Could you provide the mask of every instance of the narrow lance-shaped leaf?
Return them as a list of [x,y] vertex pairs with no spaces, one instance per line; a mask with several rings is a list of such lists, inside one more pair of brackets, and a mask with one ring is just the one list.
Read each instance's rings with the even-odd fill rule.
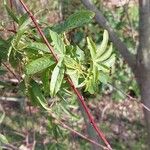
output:
[[93,61],[95,59],[96,53],[96,46],[94,42],[92,41],[93,40],[88,37],[87,38],[87,40],[88,48],[89,48],[92,59]]
[[8,144],[8,140],[7,139],[4,135],[0,133],[0,143],[7,144]]
[[19,26],[20,26],[29,18],[28,13],[26,13],[22,15],[19,19]]
[[108,82],[109,78],[109,74],[107,74],[102,71],[100,71],[99,74],[99,78],[98,78],[100,82],[106,84]]
[[107,66],[108,67],[112,67],[114,64],[116,59],[115,54],[112,54],[107,60],[103,61],[103,65]]
[[66,67],[70,69],[75,69],[73,70],[78,69],[78,67],[77,69],[78,64],[74,59],[68,56],[65,56],[64,59],[64,63]]
[[97,66],[93,66],[92,72],[93,74],[93,81],[96,85],[96,83],[98,79],[98,70]]
[[2,114],[1,112],[0,119],[0,125],[2,123],[5,117],[5,112],[3,112]]
[[19,22],[19,19],[16,17],[17,15],[13,13],[13,11],[6,5],[8,5],[5,1],[4,3],[5,7],[8,13],[8,14],[13,20],[14,21],[17,23]]
[[93,77],[94,76],[90,75],[85,82],[86,84],[85,91],[87,91],[91,94],[94,94],[95,91],[94,88],[93,84],[94,85]]
[[108,50],[104,53],[103,54],[102,56],[98,57],[96,61],[99,62],[101,62],[105,60],[109,59],[110,55],[111,56],[113,49],[112,44],[111,44]]
[[77,71],[76,70],[68,69],[67,68],[66,74],[69,75],[69,76],[74,84],[76,88],[77,86],[78,88],[78,82],[79,76]]
[[105,73],[109,73],[110,71],[110,67],[107,66],[102,64],[97,64],[97,66],[98,70],[104,72]]
[[12,38],[11,36],[8,40],[4,40],[4,39],[0,37],[0,62],[4,61],[5,60],[6,62],[7,58],[7,55],[11,44]]
[[53,61],[51,56],[45,56],[40,58],[39,58],[35,60],[34,60],[26,65],[25,67],[25,71],[26,75],[31,75],[36,73],[42,71],[42,70],[47,68],[54,64],[56,62]]
[[69,17],[66,21],[65,23],[67,27],[71,28],[69,29],[81,26],[84,24],[89,23],[91,21],[95,14],[91,11],[86,10],[82,10],[80,11],[79,11],[70,16]]
[[24,30],[28,28],[28,24],[29,26],[31,22],[31,19],[29,17],[25,17],[27,18],[23,18],[25,19],[21,21],[23,22],[20,22],[20,25],[18,30],[20,30],[18,31]]
[[65,70],[63,66],[63,59],[61,59],[58,63],[54,69],[52,73],[50,85],[50,95],[53,97],[56,95],[60,88],[64,77],[64,72]]
[[26,47],[28,46],[22,41],[24,41],[24,37],[23,36],[26,30],[18,30],[17,34],[15,35],[11,43],[13,48],[16,50],[21,50],[25,48]]
[[42,78],[41,76],[42,80],[44,91],[45,94],[49,94],[49,92],[50,88],[49,90],[50,84],[50,80],[49,82],[50,78],[50,70],[48,69],[42,72]]
[[76,12],[70,16],[68,18],[66,21],[60,24],[56,25],[52,27],[52,30],[58,33],[64,33],[62,32],[67,31],[77,27],[82,26],[85,24],[89,23],[91,21],[95,14],[93,12],[86,10],[82,10],[77,12]]
[[107,30],[104,30],[102,43],[100,44],[102,45],[98,46],[97,53],[97,57],[100,57],[105,51],[107,47],[109,37],[108,32]]
[[83,51],[77,46],[76,47],[76,54],[79,61],[84,61],[85,59],[85,55]]
[[31,88],[33,96],[32,94],[32,98],[35,98],[37,100],[37,104],[38,103],[45,109],[50,111],[50,110],[47,106],[47,101],[43,94],[42,93],[41,89],[38,83],[33,80],[32,80],[30,84],[31,84]]
[[27,48],[39,51],[41,51],[49,53],[50,52],[48,47],[43,43],[37,42],[30,42],[32,43],[28,44]]
[[59,35],[55,32],[51,30],[50,29],[50,34],[52,39],[55,50],[57,50],[57,52],[55,52],[60,54],[61,54],[61,55],[65,53],[65,45],[61,37],[61,35]]

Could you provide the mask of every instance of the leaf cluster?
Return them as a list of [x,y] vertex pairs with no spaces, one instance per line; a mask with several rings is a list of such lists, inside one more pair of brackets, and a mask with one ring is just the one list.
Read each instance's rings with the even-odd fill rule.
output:
[[64,79],[68,76],[72,81],[76,88],[80,88],[87,92],[91,94],[96,94],[99,90],[99,85],[101,82],[106,83],[108,79],[110,71],[111,71],[114,65],[115,60],[115,56],[112,45],[108,46],[108,33],[105,29],[103,36],[103,39],[100,45],[95,44],[91,37],[87,37],[87,45],[85,49],[81,49],[79,46],[71,44],[67,38],[65,33],[73,29],[84,25],[91,21],[94,16],[92,12],[86,10],[78,11],[72,15],[62,23],[44,29],[45,34],[49,40],[50,44],[54,47],[54,51],[58,58],[58,62],[55,62],[53,57],[48,48],[36,31],[32,24],[30,19],[26,13],[22,17],[17,17],[6,5],[6,8],[9,15],[17,25],[17,33],[5,40],[0,38],[0,62],[8,61],[14,69],[21,68],[22,74],[22,81],[24,93],[31,99],[33,103],[37,103],[43,106],[47,102],[45,96],[51,97],[60,96],[64,97],[69,88],[68,85]]

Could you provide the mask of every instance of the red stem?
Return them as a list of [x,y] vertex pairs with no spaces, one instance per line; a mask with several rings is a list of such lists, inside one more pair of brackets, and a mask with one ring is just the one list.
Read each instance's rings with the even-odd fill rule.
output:
[[[89,110],[84,100],[84,98],[80,93],[78,89],[76,88],[71,80],[72,79],[67,78],[68,83],[69,83],[72,88],[74,92],[78,97],[79,101],[81,102],[84,109],[88,117],[91,124],[91,126],[92,124],[95,130],[98,134],[99,136],[104,142],[108,148],[109,150],[113,150],[112,149],[109,143],[106,139],[104,134],[103,133],[97,126],[92,116],[92,115]],[[22,5],[26,11],[29,15],[35,25],[35,26],[37,29],[39,33],[43,39],[45,43],[49,49],[53,56],[56,62],[58,62],[58,59],[56,54],[55,53],[53,48],[49,43],[43,32],[36,21],[36,20],[33,15],[29,10],[23,1],[24,0],[19,0]]]
[[0,31],[3,31],[1,32],[6,31],[14,33],[18,33],[13,29],[0,29]]
[[7,69],[18,81],[19,83],[20,81],[21,76],[20,78],[12,71],[14,70],[12,70],[4,63],[2,63]]

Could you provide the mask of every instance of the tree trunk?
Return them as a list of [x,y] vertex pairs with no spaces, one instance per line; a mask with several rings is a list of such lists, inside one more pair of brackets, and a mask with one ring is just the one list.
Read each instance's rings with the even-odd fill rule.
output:
[[[145,82],[142,83],[140,89],[141,87],[141,97],[142,101],[144,104],[145,105],[149,108],[150,108],[150,73],[148,73],[149,77],[149,78],[146,79],[145,77]],[[148,137],[147,139],[148,139],[147,143],[149,144],[149,148],[147,149],[150,149],[150,112],[148,110],[144,109],[143,112],[144,110],[144,115],[145,119]]]
[[[149,108],[150,108],[150,0],[139,0],[139,45],[137,53],[137,68],[136,66],[137,72],[135,72],[135,76],[137,77],[137,81],[138,81],[141,93],[141,97],[143,104]],[[144,109],[144,115],[147,129],[149,149],[150,149],[150,113],[148,110]]]
[[[150,108],[150,72],[147,72],[144,68],[143,66],[139,66],[137,70],[136,76],[137,78],[137,82],[138,82],[141,94],[141,100],[143,104],[149,108]],[[148,109],[143,108],[144,116],[145,120],[145,124],[147,131],[146,129],[147,133],[147,141],[148,145],[147,149],[149,150],[150,148],[150,111],[146,110]]]

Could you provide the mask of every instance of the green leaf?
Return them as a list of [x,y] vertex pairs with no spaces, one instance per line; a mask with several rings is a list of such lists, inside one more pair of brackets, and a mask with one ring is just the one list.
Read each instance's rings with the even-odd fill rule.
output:
[[29,98],[29,100],[30,100],[32,105],[35,106],[39,106],[39,102],[36,97],[34,93],[33,92],[32,87],[32,83],[30,81],[30,84],[28,88],[27,89],[27,94]]
[[76,47],[76,57],[77,57],[79,61],[85,61],[85,55],[83,51],[77,46]]
[[18,51],[12,50],[10,53],[9,57],[9,61],[13,68],[14,67],[15,68],[21,63],[22,57],[21,53],[16,52]]
[[68,56],[65,56],[64,59],[65,66],[70,69],[76,69],[77,71],[78,67],[78,63],[72,58]]
[[72,58],[68,56],[65,56],[64,59],[64,63],[67,69],[66,72],[67,76],[68,74],[69,76],[73,82],[75,86],[76,87],[80,87],[84,85],[83,82],[81,85],[79,82],[79,78],[81,78],[84,76],[82,75],[83,73],[84,68],[81,63],[80,65],[80,62],[78,62]]
[[101,71],[105,73],[109,73],[110,71],[110,67],[106,66],[102,64],[96,64],[99,71]]
[[61,55],[65,53],[66,49],[65,51],[65,45],[63,41],[62,40],[61,36],[59,35],[55,32],[51,30],[50,31],[51,38],[53,43],[51,44],[53,44],[55,49],[57,52],[55,52],[59,54],[60,52]]
[[108,74],[104,73],[101,71],[100,70],[99,77],[99,81],[105,84],[107,84],[107,83],[109,79],[109,78]]
[[0,61],[3,61],[7,60],[10,46],[11,45],[12,37],[7,40],[5,40],[0,37]]
[[11,43],[12,43],[13,48],[16,50],[21,50],[27,47],[26,40],[25,42],[26,36],[24,34],[29,31],[27,30],[28,26],[31,22],[31,19],[26,17],[23,18],[21,18],[21,21],[19,20],[20,21],[19,24],[18,30],[16,35],[14,37]]
[[0,47],[5,45],[6,46],[7,45],[7,41],[5,40],[1,37],[0,38]]
[[5,7],[9,16],[13,19],[13,22],[14,20],[17,24],[19,21],[20,20],[16,17],[17,15],[13,13],[13,11],[8,7],[6,3],[5,2]]
[[85,91],[87,91],[91,94],[94,94],[95,92],[93,78],[92,74],[89,78],[88,76],[88,78],[85,82],[86,88],[85,86]]
[[8,144],[8,140],[7,139],[4,135],[0,133],[0,143],[7,144]]
[[48,52],[49,54],[50,51],[48,47],[47,48],[46,44],[38,42],[33,42],[29,44],[28,44],[27,48],[39,51]]
[[23,35],[25,31],[26,30],[18,30],[17,34],[15,35],[11,43],[13,48],[18,51],[23,49],[27,47],[27,43],[26,45],[25,40],[24,38],[26,37],[23,37]]
[[77,86],[78,88],[78,83],[79,75],[77,71],[78,70],[67,69],[66,74],[69,75],[69,76],[74,84],[76,88]]
[[111,67],[115,64],[116,56],[115,54],[112,54],[107,60],[103,61],[103,65],[108,66],[106,67]]
[[27,18],[24,18],[24,20],[21,20],[24,22],[20,22],[20,25],[18,30],[20,31],[25,30],[29,27],[27,26],[31,24],[31,19],[29,17],[25,17]]
[[29,16],[28,13],[23,14],[19,19],[19,23],[18,21],[19,27],[18,28],[18,32],[23,31],[24,31],[28,28],[32,21]]
[[82,26],[85,24],[89,23],[89,21],[90,23],[95,14],[93,12],[85,10],[81,10],[81,11],[76,12],[70,16],[68,18],[64,23],[59,24],[52,27],[52,30],[58,33],[63,33],[64,31],[68,31],[75,28]]
[[11,86],[11,85],[5,82],[0,80],[0,89],[5,87],[10,88]]
[[69,17],[66,21],[65,23],[70,29],[81,26],[84,24],[86,24],[90,22],[94,16],[95,15],[92,11],[82,10],[80,11],[79,11],[75,13],[70,16]]
[[44,109],[48,110],[50,109],[46,106],[48,106],[47,101],[42,93],[41,89],[38,83],[33,80],[30,82],[31,90],[32,95],[33,93],[32,98],[34,98],[36,102],[36,103],[41,105]]
[[29,18],[28,13],[26,13],[22,15],[19,19],[19,26],[20,26]]
[[91,94],[95,94],[93,93],[97,92],[98,84],[99,83],[98,80],[98,73],[97,75],[98,71],[96,66],[95,65],[93,69],[89,69],[88,72],[88,74],[85,80],[85,91],[87,91]]
[[97,57],[96,61],[99,62],[105,61],[105,60],[109,59],[109,58],[111,55],[113,51],[113,49],[112,44],[111,44],[108,50],[105,52],[99,57]]
[[1,113],[3,114],[0,113],[0,125],[2,123],[5,117],[5,112]]
[[9,63],[10,56],[12,52],[13,48],[14,47],[10,46],[7,53],[7,60]]
[[65,69],[63,67],[63,59],[61,59],[55,67],[52,73],[50,85],[50,94],[53,98],[55,96],[58,91],[59,91],[64,77],[64,73]]
[[95,44],[92,40],[92,38],[91,40],[88,36],[87,39],[88,48],[90,51],[90,55],[91,53],[92,60],[95,60],[96,52],[96,45]]
[[0,75],[4,75],[7,71],[5,70],[0,66]]
[[107,47],[109,37],[108,32],[107,30],[104,30],[102,43],[101,44],[98,48],[97,51],[97,57],[100,57],[105,51]]
[[28,63],[25,67],[25,71],[26,75],[31,75],[41,71],[44,69],[45,69],[53,65],[54,63],[55,62],[51,59],[54,59],[50,56],[44,56],[42,57],[37,59],[32,61],[33,62]]
[[49,89],[50,85],[50,70],[48,69],[44,71],[43,71],[42,75],[41,79],[42,77],[42,81],[45,95],[49,95],[50,91],[49,92],[50,88]]
[[98,70],[97,66],[93,66],[92,70],[93,69],[92,71],[93,75],[93,80],[96,85],[98,78]]

